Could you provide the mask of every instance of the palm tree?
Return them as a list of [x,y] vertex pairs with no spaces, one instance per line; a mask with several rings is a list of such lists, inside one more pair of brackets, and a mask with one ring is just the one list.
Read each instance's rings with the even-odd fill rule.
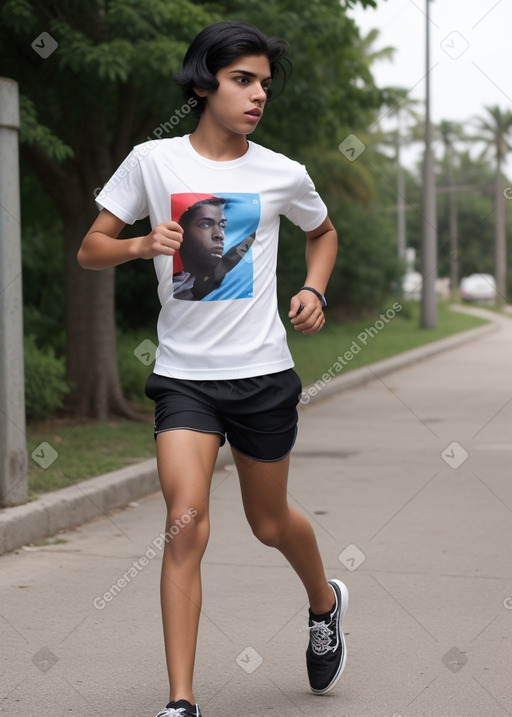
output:
[[[375,178],[372,171],[364,162],[355,161],[368,147],[376,144],[375,134],[370,131],[378,122],[373,123],[369,130],[362,127],[368,123],[363,121],[361,128],[337,127],[339,137],[343,139],[337,150],[333,150],[330,138],[327,145],[320,150],[317,145],[310,150],[302,149],[301,159],[308,167],[313,175],[328,177],[324,191],[329,191],[332,196],[341,200],[353,200],[367,205],[375,198]],[[371,76],[370,72],[372,64],[381,60],[392,60],[395,49],[391,47],[374,48],[380,34],[378,29],[372,29],[365,35],[360,35],[353,40],[353,52],[368,70],[368,77],[359,77],[362,86]],[[386,88],[391,96],[398,101],[406,91],[393,88]],[[340,162],[340,153],[345,157],[346,161]]]
[[507,258],[506,231],[505,179],[502,170],[506,156],[511,149],[512,123],[512,110],[502,110],[498,105],[485,108],[489,116],[475,118],[475,125],[480,134],[471,138],[486,144],[482,157],[490,152],[495,154],[495,212],[495,277],[497,290],[496,305],[501,308],[506,301],[506,287],[507,275],[506,264]]
[[402,147],[416,140],[414,129],[404,127],[405,119],[413,119],[417,125],[420,121],[420,115],[414,110],[419,101],[409,97],[409,91],[402,88],[395,89],[396,97],[396,102],[388,111],[387,116],[397,117],[397,129],[388,136],[395,142],[397,177],[397,235],[398,253],[401,260],[405,262],[407,241],[406,237],[406,212],[407,208],[405,192],[405,179],[401,156]]
[[[418,101],[410,99],[405,88],[388,88],[390,99],[378,113],[378,117],[369,130],[374,136],[374,143],[382,142],[387,145],[394,143],[396,154],[397,178],[397,236],[398,254],[401,260],[405,262],[406,246],[406,238],[405,215],[406,210],[404,174],[400,154],[402,143],[402,123],[404,115],[408,114],[415,115],[411,107]],[[379,49],[374,49],[380,34],[379,29],[372,29],[363,37],[359,39],[358,49],[364,57],[368,69],[377,61],[386,60],[392,61],[396,49],[390,46]],[[383,119],[389,117],[396,117],[398,126],[394,132],[375,132],[375,129]]]
[[374,28],[368,32],[365,36],[361,36],[355,41],[354,46],[357,48],[364,59],[363,60],[369,69],[375,62],[382,60],[387,60],[392,61],[396,48],[389,46],[376,50],[375,45],[379,38],[380,32],[379,30]]
[[459,275],[458,277],[458,221],[456,188],[454,184],[454,143],[464,138],[462,125],[451,121],[443,120],[437,127],[437,132],[441,137],[444,146],[444,150],[448,179],[449,223],[450,251],[450,292],[453,301],[456,297],[458,292]]

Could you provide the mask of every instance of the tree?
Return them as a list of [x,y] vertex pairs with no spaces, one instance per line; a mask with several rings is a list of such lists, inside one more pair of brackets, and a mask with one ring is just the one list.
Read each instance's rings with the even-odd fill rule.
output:
[[[384,117],[395,117],[397,122],[396,130],[389,132],[382,133],[383,144],[388,146],[391,142],[395,146],[396,179],[397,240],[398,254],[401,261],[405,263],[407,246],[406,225],[406,213],[407,209],[405,171],[402,162],[402,149],[404,145],[420,139],[417,129],[421,120],[415,108],[419,101],[409,97],[409,90],[401,88],[394,88],[395,101],[390,104],[385,113]],[[404,120],[412,118],[416,124],[414,128],[404,127]]]
[[[458,269],[460,277],[475,273],[494,273],[492,246],[494,242],[494,168],[486,158],[472,157],[469,150],[459,151],[453,165],[453,181],[456,188],[462,188],[457,192],[458,260]],[[438,269],[439,276],[449,276],[451,266],[450,225],[450,192],[445,191],[449,184],[448,167],[445,158],[437,164],[438,206],[439,264]],[[411,243],[417,248],[420,234],[420,216],[413,211],[409,221],[409,231]],[[419,202],[419,185],[410,188],[410,197]]]
[[458,232],[457,191],[454,180],[454,145],[456,141],[463,138],[463,127],[459,124],[451,121],[443,120],[436,128],[441,137],[444,148],[444,159],[446,164],[448,184],[447,186],[449,207],[449,226],[450,248],[450,290],[453,301],[458,295],[459,274],[458,251]]
[[[404,120],[411,117],[419,124],[419,117],[414,107],[419,103],[409,96],[410,90],[400,87],[386,88],[387,96],[380,114],[371,125],[378,128],[374,133],[373,142],[387,146],[392,143],[395,149],[396,172],[397,176],[396,183],[397,241],[398,255],[401,261],[405,263],[406,249],[406,209],[405,186],[405,174],[401,159],[401,151],[403,144],[419,138],[408,132],[404,133]],[[384,60],[392,61],[395,51],[394,47],[385,47],[378,50],[374,48],[379,36],[379,30],[373,28],[365,37],[361,38],[358,45],[364,57],[368,70],[375,61]],[[397,128],[393,131],[386,131],[379,125],[389,117],[396,118]]]
[[507,154],[512,149],[510,141],[512,134],[512,110],[501,110],[499,106],[485,107],[488,117],[476,118],[475,124],[480,133],[471,139],[486,143],[483,155],[492,152],[495,158],[495,276],[497,292],[496,304],[501,307],[506,303],[507,285],[507,261],[505,179],[503,173],[503,165]]
[[[185,133],[190,128],[188,112],[170,78],[179,67],[189,42],[202,27],[230,16],[255,22],[270,34],[281,34],[291,40],[294,69],[294,85],[269,114],[269,122],[259,135],[264,141],[272,132],[270,146],[285,138],[281,151],[334,135],[341,122],[350,124],[367,109],[377,107],[383,98],[353,44],[359,33],[337,0],[299,0],[292,6],[270,0],[255,4],[226,0],[223,7],[185,0],[50,0],[6,0],[0,12],[0,41],[4,49],[3,73],[20,82],[23,157],[46,190],[62,220],[64,252],[67,375],[74,387],[69,403],[78,415],[104,418],[110,413],[134,415],[121,392],[116,361],[116,337],[113,270],[88,273],[77,266],[76,255],[80,242],[97,214],[92,195],[104,184],[134,145],[146,139]],[[302,118],[291,133],[283,124],[284,117]],[[374,0],[359,0],[364,5],[375,5]]]
[[[2,42],[5,49],[4,72],[18,80],[21,89],[22,153],[53,201],[63,221],[67,355],[67,376],[74,386],[71,405],[79,415],[103,418],[112,412],[131,416],[135,415],[121,393],[116,360],[116,338],[114,300],[114,271],[86,272],[77,266],[76,255],[80,242],[97,214],[92,198],[95,190],[103,185],[135,143],[157,128],[162,118],[172,118],[182,103],[168,92],[169,77],[179,64],[187,45],[185,37],[213,19],[211,11],[184,0],[171,4],[162,0],[148,0],[144,2],[103,2],[70,0],[66,5],[56,2],[40,3],[35,0],[16,0],[5,2],[1,12]],[[42,36],[42,42],[58,42],[58,48],[47,58],[40,57],[31,45],[43,30],[51,37]]]

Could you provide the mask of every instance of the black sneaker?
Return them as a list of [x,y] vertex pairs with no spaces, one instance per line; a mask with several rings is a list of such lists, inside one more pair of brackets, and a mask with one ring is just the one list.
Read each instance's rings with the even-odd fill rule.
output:
[[344,583],[339,580],[334,579],[329,581],[335,595],[335,605],[327,621],[316,622],[311,616],[311,610],[309,623],[310,639],[306,655],[308,675],[312,692],[316,694],[323,694],[329,692],[337,683],[346,665],[346,644],[342,629],[342,622],[348,606],[348,590]]
[[197,704],[193,705],[185,700],[177,700],[169,703],[164,710],[160,711],[155,717],[201,717],[201,712]]

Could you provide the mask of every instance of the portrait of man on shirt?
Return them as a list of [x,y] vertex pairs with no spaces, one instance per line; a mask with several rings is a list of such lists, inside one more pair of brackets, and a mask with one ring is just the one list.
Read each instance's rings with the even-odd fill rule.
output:
[[[233,201],[234,197],[229,201],[223,196],[206,196],[180,194],[171,196],[172,217],[183,227],[183,242],[179,252],[179,257],[174,257],[173,280],[173,296],[177,299],[192,301],[237,298],[249,298],[252,294],[252,254],[250,250],[255,239],[256,219],[254,212],[241,211],[241,198],[246,197],[242,204],[247,205],[247,195],[238,195],[237,200]],[[239,268],[231,282],[224,282],[227,275],[237,267]],[[235,213],[239,218],[233,222],[233,232],[229,232],[230,218],[234,218]],[[245,266],[238,266],[243,259]],[[187,206],[189,199],[195,200]],[[253,209],[256,202],[252,200]],[[244,218],[241,225],[240,218]]]

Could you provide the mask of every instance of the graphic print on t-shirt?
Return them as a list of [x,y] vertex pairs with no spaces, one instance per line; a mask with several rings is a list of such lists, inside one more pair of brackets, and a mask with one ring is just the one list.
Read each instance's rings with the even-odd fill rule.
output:
[[252,249],[260,219],[260,199],[258,194],[221,192],[216,194],[180,193],[171,195],[171,219],[183,227],[183,241],[178,254],[173,256],[173,295],[175,299],[194,301],[230,300],[253,297],[253,254]]

